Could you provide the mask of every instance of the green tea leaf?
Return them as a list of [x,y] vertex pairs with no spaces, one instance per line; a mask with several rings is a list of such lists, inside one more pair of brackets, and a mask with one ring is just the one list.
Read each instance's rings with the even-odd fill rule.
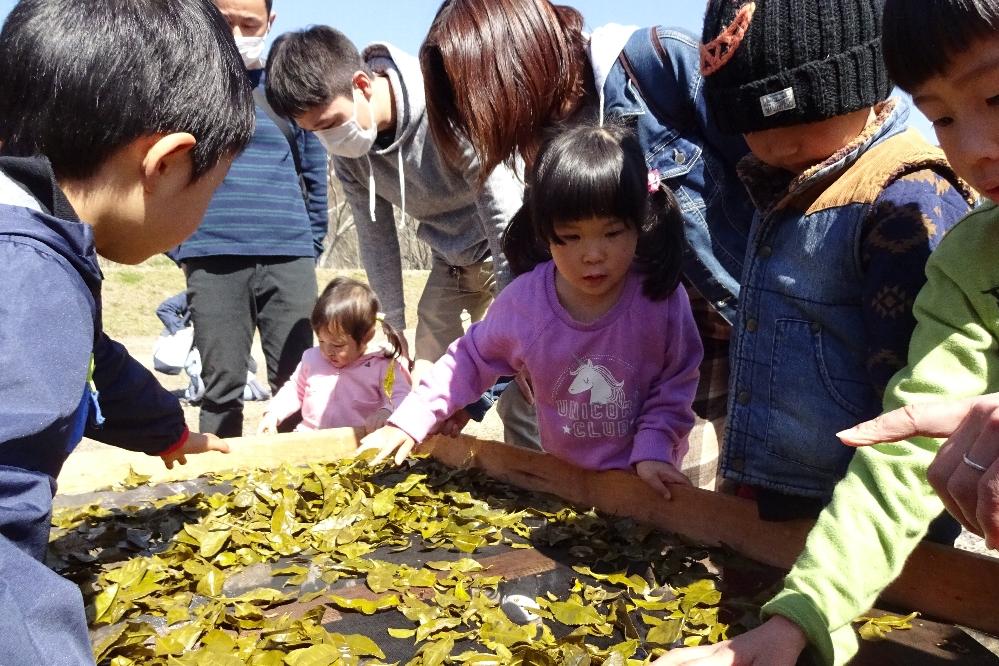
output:
[[290,666],[331,666],[340,660],[340,653],[335,647],[328,645],[315,645],[310,647],[292,651],[284,658],[284,663]]
[[858,630],[862,638],[869,641],[879,641],[887,639],[887,634],[894,630],[911,630],[912,622],[919,615],[917,611],[906,616],[899,616],[886,614],[878,617],[866,616],[858,618],[853,622],[863,624]]
[[717,605],[721,599],[721,593],[716,589],[714,581],[707,579],[702,579],[688,586],[678,589],[677,593],[680,600],[680,609],[685,612],[689,612],[693,608],[698,605]]
[[605,618],[592,607],[583,605],[577,602],[549,602],[548,607],[555,619],[562,624],[569,626],[598,625],[605,622]]
[[400,602],[399,597],[395,594],[383,596],[375,600],[361,599],[348,599],[335,595],[331,595],[327,598],[330,604],[342,609],[350,610],[354,610],[366,615],[370,615],[399,606]]
[[94,600],[94,623],[100,623],[106,618],[116,599],[119,588],[118,584],[113,584],[100,592]]
[[209,566],[205,573],[198,583],[196,589],[199,594],[210,597],[218,597],[222,592],[225,580],[225,574],[219,569],[213,566]]
[[440,666],[450,654],[454,647],[454,640],[448,638],[437,641],[426,643],[420,652],[423,662],[423,666]]
[[156,640],[156,655],[174,655],[183,654],[191,650],[198,641],[203,632],[203,628],[193,623],[179,628],[161,637]]

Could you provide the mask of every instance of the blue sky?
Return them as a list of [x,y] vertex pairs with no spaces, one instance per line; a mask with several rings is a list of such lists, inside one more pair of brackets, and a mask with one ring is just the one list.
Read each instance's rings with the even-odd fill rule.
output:
[[[343,31],[359,45],[374,41],[387,41],[411,53],[416,52],[440,4],[439,0],[362,0],[358,2],[343,0],[274,0],[274,9],[278,16],[272,35],[318,23],[331,25]],[[614,22],[644,26],[658,24],[683,27],[699,35],[704,3],[696,0],[561,0],[581,10],[590,28]],[[932,143],[937,143],[929,125],[918,112],[913,114],[914,123]],[[11,0],[0,0],[0,17],[5,17],[16,2]]]

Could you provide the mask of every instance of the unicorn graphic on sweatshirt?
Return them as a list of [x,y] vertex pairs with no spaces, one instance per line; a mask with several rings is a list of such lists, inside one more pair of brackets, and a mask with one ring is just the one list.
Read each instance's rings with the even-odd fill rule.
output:
[[590,391],[590,405],[598,404],[602,405],[613,404],[620,406],[624,404],[626,400],[623,388],[624,382],[617,381],[610,371],[604,366],[594,364],[590,358],[578,366],[575,370],[571,371],[571,375],[575,377],[568,390],[570,394],[577,395]]

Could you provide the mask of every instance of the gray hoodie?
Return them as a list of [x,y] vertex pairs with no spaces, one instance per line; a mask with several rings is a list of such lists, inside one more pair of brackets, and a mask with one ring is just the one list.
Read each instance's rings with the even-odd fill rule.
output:
[[[333,157],[333,167],[351,206],[359,238],[361,259],[372,287],[381,301],[388,322],[401,330],[405,325],[400,249],[392,205],[404,208],[404,212],[419,221],[417,236],[448,264],[461,267],[482,261],[491,253],[494,260],[497,281],[501,288],[510,282],[509,268],[501,250],[501,238],[508,222],[520,207],[523,199],[523,182],[508,167],[500,166],[491,174],[480,191],[478,184],[479,171],[472,147],[467,145],[460,163],[448,163],[438,150],[431,134],[426,113],[424,83],[418,60],[388,44],[376,43],[367,47],[361,55],[374,72],[387,74],[395,98],[397,123],[394,143],[384,149],[374,147],[364,158]],[[371,212],[369,183],[373,173],[375,188],[374,217]],[[405,189],[405,197],[400,186],[400,167]]]

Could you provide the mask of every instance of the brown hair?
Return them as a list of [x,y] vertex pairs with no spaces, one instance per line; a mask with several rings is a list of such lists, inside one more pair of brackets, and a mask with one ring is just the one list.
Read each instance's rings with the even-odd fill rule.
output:
[[[364,343],[365,339],[379,320],[380,303],[377,297],[367,284],[345,277],[337,277],[326,286],[318,298],[310,317],[310,324],[316,333],[334,328],[349,336],[359,345]],[[383,332],[393,348],[386,356],[396,358],[406,355],[407,345],[402,335],[382,319]],[[412,362],[407,364],[412,371]]]
[[552,5],[548,0],[446,0],[438,11],[419,53],[425,81],[429,121],[433,136],[442,152],[452,160],[461,155],[461,139],[469,140],[480,162],[480,182],[499,164],[511,161],[519,152],[530,165],[540,142],[542,129],[574,112],[588,90],[588,65],[582,15],[572,7]]

